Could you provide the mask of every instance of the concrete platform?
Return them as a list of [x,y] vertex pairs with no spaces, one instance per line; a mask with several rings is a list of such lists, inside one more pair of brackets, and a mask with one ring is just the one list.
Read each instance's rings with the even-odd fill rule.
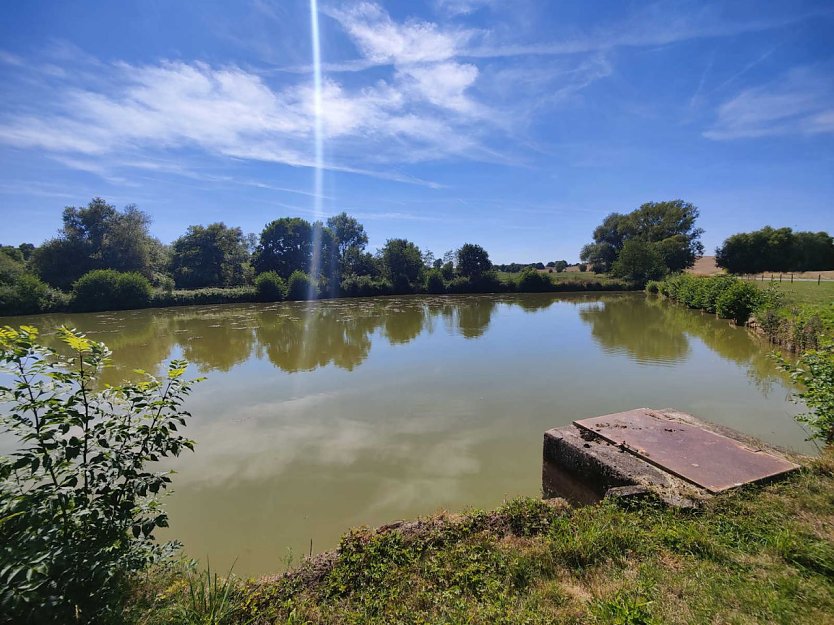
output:
[[730,429],[711,424],[677,411],[642,408],[617,414],[578,420],[571,426],[550,430],[545,433],[543,455],[543,490],[545,497],[562,496],[576,503],[589,503],[607,496],[634,497],[652,494],[668,504],[678,507],[696,507],[713,494],[747,484],[777,479],[799,468],[787,455]]

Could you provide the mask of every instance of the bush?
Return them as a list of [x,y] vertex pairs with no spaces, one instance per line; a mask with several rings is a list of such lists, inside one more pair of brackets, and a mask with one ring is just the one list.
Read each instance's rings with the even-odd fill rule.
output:
[[473,284],[468,278],[461,276],[452,279],[447,286],[447,292],[453,294],[458,294],[473,293]]
[[824,440],[828,445],[834,443],[834,344],[829,343],[816,350],[807,351],[801,355],[797,364],[792,363],[779,356],[777,358],[782,369],[790,373],[793,379],[804,390],[795,396],[812,411],[798,416],[797,420],[810,426],[813,438]]
[[287,286],[284,280],[275,271],[270,271],[259,274],[255,280],[255,285],[258,298],[262,301],[280,301],[286,298],[287,292]]
[[16,443],[14,456],[0,459],[0,597],[3,623],[88,623],[121,622],[121,609],[130,575],[171,552],[176,544],[158,545],[154,540],[153,531],[168,524],[157,495],[171,482],[168,471],[147,471],[146,464],[174,456],[194,445],[176,431],[186,422],[181,406],[193,383],[182,379],[188,363],[173,361],[163,382],[154,378],[118,387],[99,387],[96,378],[111,354],[105,346],[63,327],[58,334],[73,356],[66,360],[55,350],[39,345],[37,329],[25,326],[17,330],[7,327],[0,329],[0,372],[13,377],[14,383],[0,389],[0,427]]
[[385,280],[380,278],[373,278],[367,275],[349,275],[342,280],[340,287],[341,295],[349,297],[368,297],[391,294],[392,290],[391,284]]
[[73,287],[72,299],[73,305],[77,310],[92,311],[137,308],[145,307],[150,303],[152,294],[151,285],[145,277],[135,272],[122,273],[114,270],[107,269],[90,271],[77,280]]
[[241,287],[223,288],[217,287],[188,290],[176,290],[169,293],[164,291],[158,291],[152,295],[150,305],[161,307],[231,303],[252,302],[258,299],[257,292],[254,287]]
[[61,309],[67,305],[68,299],[66,295],[59,291],[48,286],[35,276],[31,274],[21,274],[13,283],[0,286],[0,315],[29,314],[48,312]]
[[528,267],[521,271],[517,280],[517,290],[520,292],[545,292],[554,290],[554,286],[552,280],[545,274],[541,273],[534,269]]
[[703,279],[702,280],[702,287],[699,296],[699,306],[708,312],[713,313],[717,313],[717,303],[722,294],[733,286],[737,280],[730,276],[717,276]]
[[309,275],[299,270],[295,270],[290,276],[287,287],[287,299],[292,300],[304,300],[317,298],[317,291],[313,281]]
[[716,303],[716,313],[722,318],[733,319],[738,326],[746,324],[751,314],[761,302],[761,294],[757,286],[741,281],[736,281],[719,296]]
[[582,263],[578,265],[578,268],[580,272],[586,272],[588,268],[587,264],[583,263]]
[[660,291],[661,283],[655,280],[651,280],[647,282],[645,287],[645,291],[650,294],[658,294]]
[[440,269],[432,269],[426,273],[425,282],[425,289],[427,293],[436,294],[441,294],[445,292],[446,288],[442,273]]

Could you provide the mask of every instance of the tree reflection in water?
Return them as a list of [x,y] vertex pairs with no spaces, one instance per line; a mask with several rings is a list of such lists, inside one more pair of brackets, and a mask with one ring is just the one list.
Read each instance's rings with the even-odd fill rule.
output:
[[568,302],[578,307],[579,317],[590,326],[593,339],[606,353],[624,353],[640,364],[675,364],[690,356],[695,338],[721,356],[747,368],[751,379],[766,392],[772,380],[785,377],[774,367],[760,341],[722,320],[641,294],[581,294],[566,296],[547,294],[432,296],[345,299],[286,303],[206,306],[75,315],[60,314],[5,320],[9,324],[33,323],[39,326],[48,341],[58,348],[60,344],[50,336],[60,324],[76,327],[95,339],[104,341],[118,356],[102,378],[105,383],[118,383],[138,369],[154,372],[168,359],[180,355],[195,364],[202,373],[230,370],[255,355],[265,358],[279,369],[288,373],[313,370],[331,365],[350,371],[366,361],[374,340],[384,339],[391,345],[403,345],[443,327],[447,333],[475,340],[486,333],[498,307],[517,308],[530,313],[545,310],[556,302]]

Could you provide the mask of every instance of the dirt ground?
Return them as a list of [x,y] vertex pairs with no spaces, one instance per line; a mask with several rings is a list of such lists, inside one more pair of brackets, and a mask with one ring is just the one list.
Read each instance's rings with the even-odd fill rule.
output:
[[[699,275],[716,275],[724,271],[715,264],[715,256],[704,256],[698,259],[693,267],[687,270],[688,273]],[[793,276],[795,280],[816,280],[819,276],[823,280],[834,280],[834,270],[827,270],[828,271],[793,272]],[[764,276],[765,280],[769,280],[770,278],[779,279],[780,273],[776,272],[765,272]],[[789,272],[780,274],[787,278],[792,274]],[[756,274],[758,278],[763,274]]]

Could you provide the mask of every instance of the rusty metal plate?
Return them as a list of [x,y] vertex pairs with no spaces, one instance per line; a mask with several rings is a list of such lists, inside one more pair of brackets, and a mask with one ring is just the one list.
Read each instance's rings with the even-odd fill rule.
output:
[[573,425],[589,431],[672,474],[714,493],[766,479],[799,468],[795,464],[763,451],[749,448],[734,440],[694,425],[683,423],[648,409],[638,409],[631,411],[575,421]]

